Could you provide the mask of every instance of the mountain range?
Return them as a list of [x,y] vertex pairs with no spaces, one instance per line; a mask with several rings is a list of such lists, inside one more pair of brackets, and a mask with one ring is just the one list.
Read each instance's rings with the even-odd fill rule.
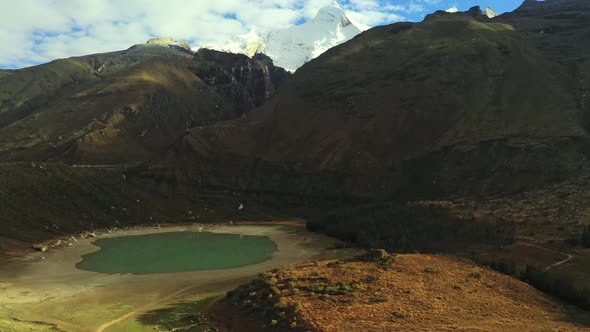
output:
[[[294,75],[274,65],[271,58],[258,52],[251,57],[205,49],[194,52],[185,44],[168,39],[155,39],[122,51],[57,60],[49,64],[17,70],[0,70],[0,159],[4,162],[61,162],[80,165],[131,165],[145,162],[151,177],[203,192],[213,188],[237,192],[286,197],[290,203],[311,198],[329,205],[344,200],[368,201],[461,198],[467,200],[517,194],[582,177],[588,166],[588,138],[587,67],[588,43],[583,43],[590,28],[585,21],[589,6],[585,2],[553,0],[548,2],[527,1],[514,12],[491,18],[478,7],[457,14],[438,10],[419,23],[401,23],[370,29],[343,44],[333,47],[298,69]],[[305,28],[332,21],[342,11],[334,6],[323,9]],[[580,225],[559,232],[560,236],[574,236]],[[338,24],[348,24],[341,16]],[[340,230],[348,227],[328,225]]]
[[[180,42],[158,39],[121,51],[59,60],[31,68],[0,71],[0,197],[7,203],[0,207],[0,235],[11,239],[31,242],[78,230],[145,223],[152,215],[171,222],[198,220],[187,209],[199,210],[204,220],[268,219],[287,215],[306,218],[308,227],[363,246],[398,252],[448,252],[506,270],[527,271],[530,282],[565,299],[590,307],[587,296],[590,254],[581,235],[588,229],[590,175],[590,2],[583,0],[526,0],[516,11],[496,16],[476,6],[465,12],[436,11],[418,23],[402,22],[365,30],[351,22],[337,5],[322,9],[316,18],[306,24],[260,35],[241,36],[234,45],[236,54],[202,48],[195,53]],[[532,277],[533,267],[544,265],[548,250],[571,258]],[[144,209],[130,207],[142,202]]]

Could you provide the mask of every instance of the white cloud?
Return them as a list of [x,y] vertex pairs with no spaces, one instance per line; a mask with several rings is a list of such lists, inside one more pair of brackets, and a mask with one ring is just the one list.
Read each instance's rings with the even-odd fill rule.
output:
[[[0,68],[20,67],[65,57],[124,49],[134,44],[145,42],[148,38],[170,36],[177,40],[187,40],[194,46],[209,44],[222,44],[232,36],[247,32],[253,25],[264,30],[292,25],[313,17],[321,7],[333,3],[333,0],[16,0],[0,0],[0,44],[2,48],[0,55]],[[343,0],[343,6],[353,20],[363,24],[375,25],[404,19],[404,13],[423,9],[421,2],[434,0],[411,0],[405,4],[386,2],[375,0]]]
[[352,21],[361,23],[362,24],[370,26],[374,26],[379,24],[382,22],[392,22],[403,21],[404,17],[400,15],[393,13],[384,12],[375,10],[366,10],[364,11],[356,12],[352,12],[348,13],[348,15]]
[[453,7],[452,7],[446,10],[446,12],[451,13],[456,13],[460,10],[455,6]]

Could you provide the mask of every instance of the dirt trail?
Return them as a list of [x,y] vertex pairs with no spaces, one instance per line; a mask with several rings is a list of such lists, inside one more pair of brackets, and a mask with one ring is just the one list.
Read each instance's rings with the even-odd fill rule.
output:
[[192,285],[187,287],[186,287],[177,291],[154,302],[148,304],[126,314],[103,324],[99,326],[96,330],[96,332],[103,332],[108,328],[112,326],[122,322],[132,317],[138,313],[144,312],[158,305],[164,304],[170,300],[196,287]]
[[71,167],[76,168],[90,168],[107,169],[128,168],[136,167],[141,165],[145,162],[132,162],[134,163],[116,164],[108,165],[88,164],[77,164],[71,165]]
[[553,264],[544,269],[544,272],[546,272],[555,267],[563,264],[567,262],[573,258],[573,255],[562,253],[563,254],[568,256],[567,258],[563,260]]
[[562,260],[550,265],[546,267],[543,271],[546,272],[552,269],[553,268],[563,264],[569,261],[574,257],[573,255],[550,249],[535,245],[527,243],[522,243],[522,245],[528,246],[554,253],[558,253],[558,254],[566,256],[566,258]]

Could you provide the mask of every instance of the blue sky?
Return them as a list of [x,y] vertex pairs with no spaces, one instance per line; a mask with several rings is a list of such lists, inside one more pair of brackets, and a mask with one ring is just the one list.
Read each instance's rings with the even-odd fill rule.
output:
[[[523,0],[484,0],[478,1],[468,0],[440,1],[426,1],[431,3],[429,4],[425,4],[425,12],[416,13],[408,16],[408,19],[412,21],[419,21],[423,19],[425,13],[432,12],[436,10],[445,10],[452,7],[456,7],[461,11],[465,11],[474,6],[479,6],[483,8],[488,6],[499,14],[512,11],[522,4]],[[393,1],[381,1],[384,2],[395,2]]]
[[[259,32],[303,23],[312,18],[321,7],[332,4],[332,0],[135,0],[0,0],[8,10],[0,12],[0,44],[4,46],[0,52],[0,69],[14,69],[43,63],[60,58],[124,49],[153,37],[171,37],[177,40],[186,40],[194,47],[215,44],[219,45],[236,35],[246,33],[255,26]],[[421,21],[426,14],[455,7],[463,11],[475,5],[489,6],[499,13],[515,10],[523,0],[343,0],[339,2],[353,21],[371,26],[387,24],[399,21]]]

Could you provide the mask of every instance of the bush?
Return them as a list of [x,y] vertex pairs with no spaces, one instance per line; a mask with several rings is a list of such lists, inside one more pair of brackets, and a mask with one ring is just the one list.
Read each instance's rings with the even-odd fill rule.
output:
[[395,319],[401,319],[409,317],[410,316],[406,313],[399,311],[394,311],[392,314],[392,321],[395,321]]
[[470,278],[471,278],[475,279],[480,280],[482,276],[481,275],[480,273],[474,272],[473,273],[469,273],[468,276]]
[[309,293],[324,295],[342,295],[353,292],[357,289],[356,283],[349,281],[343,281],[332,284],[328,282],[323,281],[319,281],[308,288]]
[[368,300],[369,305],[370,304],[372,304],[383,303],[388,302],[388,299],[385,297],[373,297]]

